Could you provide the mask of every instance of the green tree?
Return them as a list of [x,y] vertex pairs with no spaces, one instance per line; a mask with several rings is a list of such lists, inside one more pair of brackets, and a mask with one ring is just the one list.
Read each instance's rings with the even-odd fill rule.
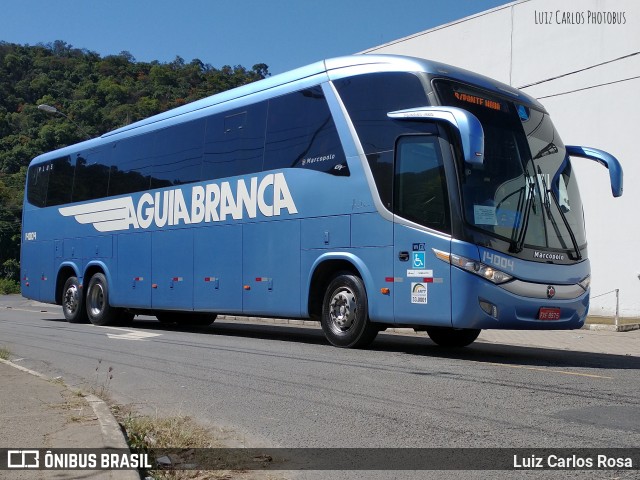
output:
[[[250,71],[241,66],[214,68],[198,59],[187,62],[179,55],[170,63],[152,62],[137,62],[131,53],[124,51],[119,54],[103,57],[92,51],[76,48],[60,39],[51,43],[32,46],[0,42],[0,278],[17,280],[19,273],[20,226],[24,183],[28,164],[37,155],[95,136],[188,102],[267,77],[269,68],[264,64],[254,65]],[[48,114],[36,108],[40,104],[51,104],[68,117]]]

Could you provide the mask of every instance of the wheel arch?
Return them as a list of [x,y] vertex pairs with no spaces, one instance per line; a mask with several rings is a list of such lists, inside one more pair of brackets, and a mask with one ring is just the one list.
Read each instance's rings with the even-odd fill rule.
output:
[[81,280],[81,276],[79,272],[80,271],[75,263],[69,262],[64,262],[59,265],[56,279],[55,292],[55,303],[60,306],[62,303],[63,290],[66,280],[70,277],[74,276]]
[[307,306],[307,315],[314,320],[319,320],[322,309],[322,304],[327,286],[333,277],[339,272],[349,272],[360,277],[364,284],[367,292],[371,292],[373,287],[373,279],[369,270],[361,259],[352,253],[346,252],[335,252],[331,253],[326,253],[318,257],[311,267],[307,283],[308,287],[305,291],[307,298],[303,300],[303,304]]
[[101,273],[105,275],[108,284],[111,288],[113,285],[112,277],[109,270],[104,262],[98,261],[93,261],[88,263],[85,269],[84,278],[88,281],[83,283],[87,283],[96,273]]

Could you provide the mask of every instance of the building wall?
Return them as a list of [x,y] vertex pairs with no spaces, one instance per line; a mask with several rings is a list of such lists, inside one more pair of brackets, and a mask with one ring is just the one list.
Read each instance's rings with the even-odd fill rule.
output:
[[[608,151],[620,160],[624,169],[625,191],[622,197],[614,199],[611,194],[608,171],[594,161],[576,158],[573,162],[580,186],[585,213],[592,274],[592,292],[591,315],[614,316],[616,303],[614,289],[620,289],[620,314],[624,317],[640,317],[640,194],[636,185],[640,176],[640,162],[637,143],[640,138],[640,2],[632,0],[524,0],[506,5],[370,49],[362,53],[383,53],[409,55],[443,62],[478,72],[521,89],[540,100],[549,111],[565,144],[590,146]],[[601,22],[594,13],[605,13]]]

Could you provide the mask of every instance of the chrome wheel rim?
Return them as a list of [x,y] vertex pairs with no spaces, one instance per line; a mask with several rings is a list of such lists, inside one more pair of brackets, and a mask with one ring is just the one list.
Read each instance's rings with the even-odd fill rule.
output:
[[355,294],[349,289],[345,287],[335,292],[330,301],[329,306],[329,315],[331,327],[334,331],[345,332],[351,328],[356,318],[357,312],[357,307]]
[[97,283],[92,286],[87,299],[88,304],[90,313],[94,317],[100,315],[104,308],[105,299],[104,296],[104,290],[102,284]]
[[64,301],[63,300],[65,310],[72,316],[77,312],[79,305],[79,290],[77,285],[70,285],[65,292]]

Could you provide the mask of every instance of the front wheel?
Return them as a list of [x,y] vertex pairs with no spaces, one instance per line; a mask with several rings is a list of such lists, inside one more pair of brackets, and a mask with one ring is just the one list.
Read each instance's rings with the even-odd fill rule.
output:
[[86,295],[86,312],[88,317],[92,324],[100,326],[114,325],[118,323],[119,317],[119,313],[117,309],[113,308],[109,305],[109,293],[108,284],[105,275],[101,273],[95,273],[89,282]]
[[63,313],[66,320],[70,323],[85,323],[87,319],[86,311],[84,307],[84,300],[82,288],[77,277],[73,276],[67,279],[63,287],[62,304]]
[[474,342],[479,335],[481,330],[479,329],[457,329],[446,327],[428,327],[426,330],[431,340],[441,347],[464,347],[469,345]]
[[345,273],[337,275],[330,283],[325,294],[322,309],[321,326],[328,341],[335,346],[349,348],[361,348],[370,345],[377,335],[379,330],[369,319],[368,314],[366,289],[361,279],[357,276]]

